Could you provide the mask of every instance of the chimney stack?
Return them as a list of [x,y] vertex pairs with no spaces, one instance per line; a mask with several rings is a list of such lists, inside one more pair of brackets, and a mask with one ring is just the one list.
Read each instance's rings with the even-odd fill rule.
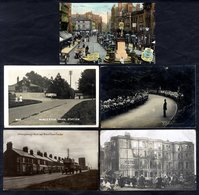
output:
[[28,147],[26,145],[24,148],[23,146],[23,151],[28,153]]
[[44,157],[47,157],[47,152],[44,152]]
[[31,151],[30,149],[30,155],[33,155],[34,154],[32,149]]
[[12,144],[13,146],[12,142],[8,142],[7,145],[7,150],[12,150]]
[[49,157],[52,158],[52,154],[50,154]]
[[55,155],[54,158],[55,159],[57,160],[57,157]]

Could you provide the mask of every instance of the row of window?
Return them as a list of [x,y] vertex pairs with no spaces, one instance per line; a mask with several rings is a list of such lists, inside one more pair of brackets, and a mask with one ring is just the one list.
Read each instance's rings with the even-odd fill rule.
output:
[[41,159],[36,159],[24,157],[17,157],[16,159],[17,163],[21,163],[34,164],[43,165],[47,165],[48,163],[49,162]]

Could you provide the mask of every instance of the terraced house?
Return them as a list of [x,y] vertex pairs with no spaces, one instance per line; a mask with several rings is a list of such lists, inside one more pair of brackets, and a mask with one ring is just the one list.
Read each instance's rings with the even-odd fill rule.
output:
[[14,148],[12,142],[8,142],[7,144],[7,148],[3,155],[4,155],[4,176],[11,176],[28,175],[45,173],[49,172],[61,172],[61,171],[63,167],[63,158],[55,156],[53,157],[52,153],[48,156],[46,152],[43,153],[39,151],[36,152],[38,153],[34,153],[33,150],[29,150],[27,146],[23,147],[23,150]]

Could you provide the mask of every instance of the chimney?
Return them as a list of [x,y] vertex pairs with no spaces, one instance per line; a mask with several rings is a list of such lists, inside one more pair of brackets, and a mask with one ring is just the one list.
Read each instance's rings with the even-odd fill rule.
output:
[[32,149],[31,151],[30,149],[30,155],[33,155],[34,154]]
[[28,147],[26,145],[24,148],[23,146],[23,151],[28,153]]
[[55,155],[54,158],[55,159],[57,160],[57,157]]
[[129,132],[125,132],[125,137],[130,139],[130,133]]
[[43,153],[40,152],[40,156],[43,157]]
[[41,156],[40,155],[40,151],[37,151],[37,155]]
[[44,152],[44,157],[47,157],[47,152]]
[[7,145],[7,150],[12,150],[12,144],[13,146],[12,142],[8,142]]
[[19,81],[19,75],[17,78],[17,84]]
[[58,157],[59,162],[61,159],[61,157]]
[[50,154],[49,157],[52,158],[52,154]]

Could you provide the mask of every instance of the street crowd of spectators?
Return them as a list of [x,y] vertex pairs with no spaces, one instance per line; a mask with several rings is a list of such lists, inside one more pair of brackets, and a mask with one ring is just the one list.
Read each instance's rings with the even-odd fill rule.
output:
[[171,189],[176,186],[179,185],[186,187],[186,185],[191,186],[195,185],[195,176],[193,175],[188,176],[190,177],[184,178],[183,174],[178,175],[177,177],[174,173],[173,175],[162,175],[156,176],[149,178],[142,176],[144,175],[136,176],[131,177],[133,178],[128,177],[124,177],[120,176],[116,178],[117,177],[105,176],[106,177],[100,179],[100,186],[101,190],[106,191],[115,191],[120,190],[123,188],[147,189],[162,189],[166,188]]
[[103,101],[101,101],[101,115],[102,119],[112,116],[128,111],[128,110],[136,107],[142,104],[146,101],[147,101],[148,97],[148,93],[144,91],[145,92],[141,92],[137,93],[133,96],[119,96],[115,98],[110,99]]

